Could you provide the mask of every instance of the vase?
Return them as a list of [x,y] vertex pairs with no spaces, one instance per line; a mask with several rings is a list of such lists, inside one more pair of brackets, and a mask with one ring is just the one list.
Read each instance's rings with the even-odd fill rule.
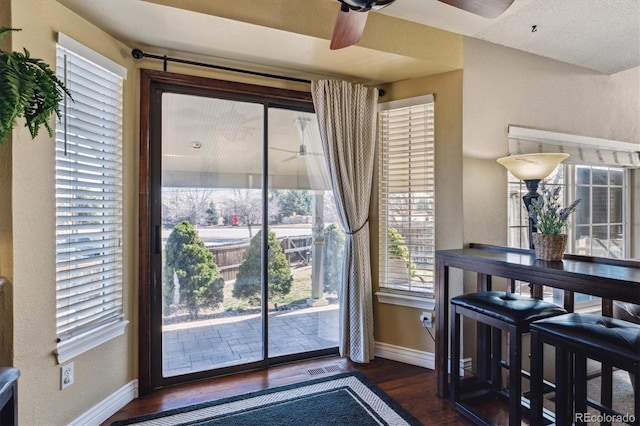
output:
[[533,240],[536,258],[541,260],[554,261],[562,261],[567,244],[567,234],[552,235],[539,233],[533,233]]

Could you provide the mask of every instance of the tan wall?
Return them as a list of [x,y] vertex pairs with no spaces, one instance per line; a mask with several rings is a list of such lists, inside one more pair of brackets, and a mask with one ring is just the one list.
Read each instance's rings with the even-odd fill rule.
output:
[[[13,306],[12,302],[13,258],[11,249],[12,245],[12,221],[11,184],[12,180],[11,169],[12,146],[10,134],[0,147],[0,279],[4,279],[4,284],[0,290],[0,366],[13,366]],[[7,0],[0,0],[0,27],[11,27],[11,2]],[[6,51],[11,50],[11,32],[0,41],[0,48]]]
[[[19,423],[27,425],[52,425],[67,424],[136,377],[134,358],[135,325],[131,324],[127,327],[125,334],[73,359],[75,366],[75,383],[64,391],[60,390],[60,368],[52,352],[56,349],[55,310],[55,253],[54,142],[43,130],[33,142],[21,121],[13,132],[12,193],[13,215],[13,261],[14,365],[21,370],[20,387]],[[135,105],[138,80],[128,48],[73,14],[53,0],[13,0],[11,4],[12,26],[23,30],[13,36],[13,50],[21,50],[24,45],[35,56],[55,67],[56,33],[63,32],[131,70],[125,85],[124,125],[125,236],[124,245],[124,302],[126,315],[130,320],[135,317],[133,290],[136,282],[136,238],[137,232],[136,205],[137,178],[135,173],[137,145],[136,124],[138,120]],[[5,240],[0,249],[5,250]]]
[[604,75],[582,68],[469,38],[465,38],[464,59],[464,124],[463,128],[464,182],[464,241],[505,244],[507,234],[505,225],[507,212],[506,183],[506,170],[494,160],[508,153],[507,128],[511,125],[636,143],[640,143],[640,67],[612,75]]
[[[379,101],[384,102],[429,94],[435,94],[435,120],[436,132],[435,136],[436,186],[436,249],[460,248],[462,244],[462,85],[463,75],[462,71],[455,71],[437,75],[394,83],[383,87],[387,94]],[[420,322],[419,317],[422,310],[413,308],[381,303],[374,298],[374,307],[375,337],[376,341],[422,351],[435,353],[434,342]],[[373,194],[371,206],[371,231],[373,291],[379,290],[378,271],[378,200],[377,193]],[[373,179],[377,186],[377,169]],[[432,335],[436,331],[431,329]]]
[[[505,245],[507,241],[507,223],[506,170],[494,160],[508,153],[507,128],[511,125],[638,143],[640,132],[640,67],[612,75],[604,75],[578,67],[470,38],[465,38],[464,57],[463,159],[464,231],[464,244],[475,242]],[[473,328],[465,327],[465,345],[467,356],[471,353],[475,334]],[[464,286],[466,292],[475,291],[475,274],[466,274]],[[635,255],[638,256],[638,218],[632,218],[635,222]]]

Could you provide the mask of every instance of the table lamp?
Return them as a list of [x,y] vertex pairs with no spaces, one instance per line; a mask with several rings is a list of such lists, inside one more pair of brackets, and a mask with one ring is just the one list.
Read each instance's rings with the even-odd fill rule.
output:
[[[523,197],[523,202],[528,212],[532,201],[540,196],[537,192],[538,185],[541,180],[549,176],[558,165],[570,155],[563,153],[532,153],[534,154],[511,155],[495,160],[506,168],[517,178],[524,181],[528,191]],[[529,219],[529,248],[534,249],[532,234],[537,231],[531,217]]]

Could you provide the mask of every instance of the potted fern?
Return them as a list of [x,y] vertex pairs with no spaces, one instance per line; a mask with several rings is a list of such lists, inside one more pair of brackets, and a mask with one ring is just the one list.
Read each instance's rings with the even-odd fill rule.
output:
[[[60,118],[59,106],[65,93],[72,97],[62,81],[58,79],[55,73],[48,64],[39,59],[31,57],[29,52],[26,48],[21,52],[10,52],[0,49],[0,143],[4,143],[19,117],[24,117],[32,138],[36,137],[43,124],[46,128],[50,137],[54,136],[54,131],[49,122],[51,114],[55,113]],[[0,40],[10,31],[21,31],[18,29],[0,27]]]

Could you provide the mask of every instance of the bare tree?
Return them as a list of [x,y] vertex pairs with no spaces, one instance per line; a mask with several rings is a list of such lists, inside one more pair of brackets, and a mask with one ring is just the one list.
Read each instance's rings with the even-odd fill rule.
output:
[[162,218],[164,223],[174,223],[174,224],[187,217],[185,209],[185,204],[183,201],[183,197],[181,188],[163,188],[162,193]]
[[206,211],[209,206],[210,199],[212,191],[208,188],[163,188],[162,194],[163,212],[163,220],[166,222],[175,223],[186,220],[195,226],[199,224],[202,218],[206,217]]
[[191,223],[197,226],[206,215],[206,211],[209,206],[210,198],[212,191],[207,188],[185,188],[185,200],[189,209],[189,216]]
[[232,196],[225,199],[224,204],[226,208],[232,215],[236,215],[241,223],[246,224],[248,228],[250,239],[252,236],[252,225],[257,225],[261,223],[262,211],[262,203],[260,194],[260,190],[240,189],[234,189]]

